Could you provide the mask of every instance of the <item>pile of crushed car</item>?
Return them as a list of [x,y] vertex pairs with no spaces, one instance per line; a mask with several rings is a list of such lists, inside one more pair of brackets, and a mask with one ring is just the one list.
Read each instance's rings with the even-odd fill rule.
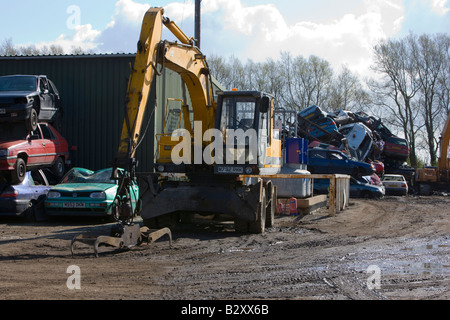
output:
[[[341,110],[333,113],[329,113],[314,105],[297,113],[296,125],[285,128],[285,135],[295,135],[309,140],[308,161],[308,169],[311,173],[324,174],[338,173],[351,175],[351,197],[381,197],[385,194],[408,194],[408,181],[411,181],[414,174],[414,169],[407,166],[406,162],[410,153],[408,142],[404,139],[395,135],[383,124],[381,120],[362,112],[355,113]],[[315,180],[315,191],[321,193],[325,192],[328,186],[326,181]]]
[[[49,216],[89,216],[112,217],[116,215],[115,196],[117,181],[111,180],[111,169],[106,169],[95,172],[80,168],[70,168],[69,144],[60,133],[63,108],[60,95],[55,85],[47,76],[24,75],[0,76],[0,216],[24,217],[28,220],[44,220]],[[136,205],[140,193],[137,184],[134,189],[132,205]]]

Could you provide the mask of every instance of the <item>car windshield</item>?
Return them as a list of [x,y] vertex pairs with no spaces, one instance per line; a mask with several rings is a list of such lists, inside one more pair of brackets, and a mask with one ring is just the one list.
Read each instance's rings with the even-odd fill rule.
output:
[[65,177],[63,178],[62,183],[99,183],[116,184],[115,180],[111,179],[112,173],[112,169],[108,169],[95,172],[87,170],[72,169],[71,171],[67,173]]
[[386,181],[404,181],[404,178],[403,177],[391,176],[385,176],[383,180]]
[[36,89],[36,78],[31,76],[13,76],[11,77],[0,77],[0,91],[35,91]]

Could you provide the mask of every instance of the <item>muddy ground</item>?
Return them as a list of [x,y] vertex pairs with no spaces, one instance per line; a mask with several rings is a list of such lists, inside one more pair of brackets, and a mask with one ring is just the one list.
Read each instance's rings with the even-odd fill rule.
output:
[[[292,300],[296,299],[321,300],[422,300],[448,300],[450,296],[450,197],[387,197],[382,200],[352,200],[349,208],[334,217],[329,217],[325,208],[307,216],[277,216],[276,225],[261,235],[246,235],[234,233],[232,222],[199,220],[190,225],[186,225],[173,232],[173,248],[169,247],[167,237],[149,246],[143,246],[123,251],[101,247],[99,259],[94,257],[92,248],[82,244],[77,245],[74,259],[70,253],[70,242],[73,236],[85,231],[108,232],[111,224],[94,221],[67,220],[42,223],[29,223],[13,220],[0,219],[0,299],[50,300],[143,300],[235,300]],[[67,280],[76,274],[68,273],[68,268],[74,265],[79,267],[79,282]],[[81,288],[71,290],[77,283]]]

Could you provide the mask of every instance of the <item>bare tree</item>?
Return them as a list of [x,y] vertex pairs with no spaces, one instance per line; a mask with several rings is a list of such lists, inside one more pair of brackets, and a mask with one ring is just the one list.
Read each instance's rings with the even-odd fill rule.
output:
[[375,92],[383,105],[390,110],[396,122],[402,129],[404,136],[408,140],[411,149],[410,160],[412,166],[415,167],[417,163],[416,148],[416,139],[418,111],[418,105],[413,103],[413,99],[417,93],[420,87],[417,80],[418,73],[414,65],[411,52],[408,43],[404,38],[400,40],[391,40],[383,41],[374,47],[375,61],[374,70],[382,75],[383,79],[379,82],[373,81],[370,82],[372,90]]
[[326,105],[331,91],[331,87],[333,79],[333,70],[329,62],[316,56],[311,56],[307,59],[301,56],[294,58],[288,53],[282,53],[282,62],[283,67],[281,75],[286,79],[285,87],[285,91],[283,95],[283,100],[290,109],[299,111],[313,104],[320,106]]
[[338,111],[339,109],[353,111],[361,111],[365,110],[367,105],[370,104],[370,98],[363,88],[361,82],[358,77],[351,72],[347,66],[343,66],[342,70],[333,80],[328,101],[328,109],[331,111]]
[[443,104],[439,104],[439,78],[443,75],[443,71],[447,65],[447,74],[448,72],[448,64],[445,58],[448,54],[450,39],[447,35],[437,35],[433,36],[427,35],[416,36],[411,34],[407,39],[410,49],[411,47],[412,61],[417,72],[417,79],[420,86],[418,94],[420,107],[423,118],[426,131],[426,141],[430,155],[431,164],[435,164],[437,160],[438,141],[436,132],[436,128],[442,127],[439,122],[443,113],[447,114]]
[[13,44],[12,38],[8,38],[4,40],[0,46],[0,55],[5,56],[15,56],[19,54],[19,50],[15,48],[15,47]]

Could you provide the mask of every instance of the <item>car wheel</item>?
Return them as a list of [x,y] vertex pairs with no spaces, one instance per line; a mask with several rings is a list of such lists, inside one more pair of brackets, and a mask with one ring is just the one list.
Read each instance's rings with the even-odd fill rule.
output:
[[64,162],[62,158],[57,158],[55,162],[52,167],[52,171],[55,176],[59,179],[62,178],[65,172],[65,167]]
[[37,112],[35,108],[32,108],[30,114],[30,116],[26,123],[27,129],[29,132],[36,130],[38,125],[38,116]]
[[27,210],[24,213],[24,217],[25,221],[30,222],[35,222],[36,220],[36,216],[35,205],[33,202],[29,202]]
[[20,184],[24,180],[26,173],[26,164],[23,158],[18,158],[17,159],[14,170],[11,173],[11,182],[14,184]]

